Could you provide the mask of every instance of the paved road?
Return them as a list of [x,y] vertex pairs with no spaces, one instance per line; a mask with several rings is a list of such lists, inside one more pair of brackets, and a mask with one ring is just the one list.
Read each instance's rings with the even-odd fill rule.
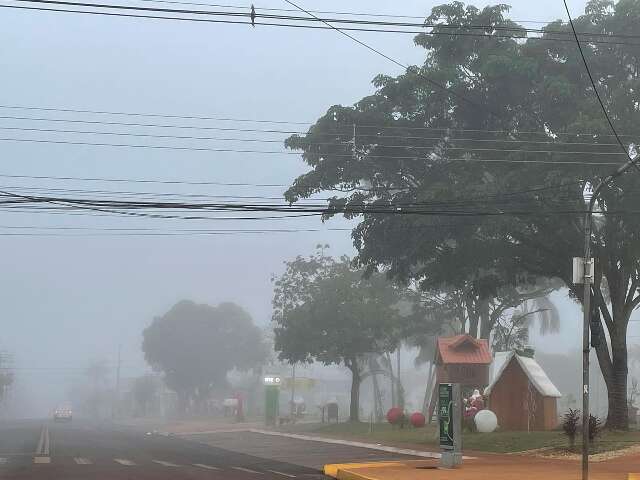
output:
[[385,452],[352,446],[332,444],[267,435],[251,432],[221,432],[190,435],[186,437],[214,447],[219,447],[277,461],[284,461],[318,470],[326,464],[398,460],[416,460],[422,458]]
[[29,421],[9,423],[0,423],[0,477],[4,480],[83,480],[87,479],[98,480],[167,480],[171,479],[198,480],[204,479],[217,480],[285,480],[289,478],[314,479],[324,478],[317,470],[285,462],[267,459],[183,439],[138,433],[74,420],[67,424],[44,421]]

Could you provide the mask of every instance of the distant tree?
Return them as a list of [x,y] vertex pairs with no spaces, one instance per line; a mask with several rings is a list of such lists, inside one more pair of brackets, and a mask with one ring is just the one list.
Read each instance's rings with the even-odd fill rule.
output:
[[7,392],[13,383],[14,379],[13,372],[7,368],[3,366],[4,359],[0,354],[0,402],[3,400]]
[[138,412],[143,416],[146,416],[148,411],[148,406],[155,396],[157,389],[157,385],[154,377],[150,375],[145,375],[135,379],[132,391],[136,404]]
[[286,270],[283,275],[276,279],[273,306],[275,348],[279,353],[279,358],[293,363],[318,361],[324,364],[342,364],[350,370],[352,377],[349,417],[351,421],[359,421],[359,390],[363,372],[367,366],[369,354],[394,351],[398,344],[398,325],[404,320],[396,307],[401,298],[398,290],[381,274],[375,273],[368,277],[363,277],[363,271],[353,267],[346,256],[338,260],[322,255],[312,255],[307,258],[299,257],[286,263]]
[[201,406],[212,388],[227,388],[226,374],[232,369],[247,370],[255,368],[262,364],[266,356],[261,330],[253,324],[251,316],[238,305],[231,303],[223,303],[215,307],[184,300],[175,305],[164,315],[156,318],[143,332],[143,342],[142,347],[147,361],[156,371],[163,371],[167,385],[178,393],[181,407],[184,411],[189,401],[194,400]]
[[85,374],[90,380],[94,389],[105,385],[109,377],[110,370],[106,360],[102,359],[100,360],[93,360],[85,370]]

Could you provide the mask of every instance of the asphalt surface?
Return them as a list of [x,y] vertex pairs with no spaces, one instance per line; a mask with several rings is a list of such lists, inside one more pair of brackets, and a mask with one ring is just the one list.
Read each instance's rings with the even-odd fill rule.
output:
[[421,458],[344,445],[330,444],[321,442],[301,440],[283,437],[271,436],[250,432],[220,432],[218,433],[190,435],[186,437],[212,446],[236,451],[263,458],[288,462],[319,470],[326,464],[402,460],[417,460]]
[[253,455],[179,438],[147,434],[119,429],[109,425],[101,425],[75,420],[69,423],[55,423],[51,421],[28,421],[0,423],[0,478],[4,480],[22,479],[71,480],[78,479],[107,480],[156,480],[173,479],[198,480],[202,479],[257,480],[285,479],[289,478],[314,479],[324,478],[317,469]]

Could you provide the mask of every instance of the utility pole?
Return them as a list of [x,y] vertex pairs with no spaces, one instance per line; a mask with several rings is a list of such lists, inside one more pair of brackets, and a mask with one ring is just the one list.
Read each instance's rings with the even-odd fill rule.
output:
[[[591,256],[591,241],[593,212],[599,193],[617,177],[622,175],[633,166],[640,170],[635,162],[640,158],[635,144],[630,144],[627,152],[628,160],[612,174],[602,179],[595,188],[588,182],[584,185],[583,194],[584,200],[588,207],[585,215],[584,234],[584,258],[573,258],[573,280],[575,284],[583,283],[583,331],[582,342],[583,351],[582,394],[583,398],[582,417],[582,480],[589,480],[589,425],[590,415],[589,404],[590,382],[590,347],[594,343],[590,337],[591,311],[591,290],[594,279],[594,262]],[[596,324],[599,330],[595,333],[600,334],[601,326]],[[597,341],[607,341],[603,338],[598,338]]]
[[117,411],[119,410],[120,390],[120,384],[121,362],[121,344],[118,347],[118,352],[116,372],[116,389],[113,409],[112,412],[112,417],[115,419],[117,415]]
[[397,374],[396,385],[398,405],[399,407],[404,409],[404,403],[402,391],[401,376],[401,343],[399,343],[397,350],[397,359],[396,357],[397,365]]
[[296,372],[296,365],[294,362],[292,369],[291,395],[290,408],[290,412],[291,420],[293,420],[295,416],[295,394]]

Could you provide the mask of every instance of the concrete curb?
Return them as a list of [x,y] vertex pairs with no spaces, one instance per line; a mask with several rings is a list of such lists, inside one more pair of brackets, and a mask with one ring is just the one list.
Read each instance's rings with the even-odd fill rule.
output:
[[351,447],[367,448],[370,450],[377,450],[381,452],[394,453],[401,455],[408,455],[413,457],[432,458],[440,458],[440,454],[435,452],[427,452],[419,450],[412,450],[408,448],[402,448],[390,447],[373,443],[358,442],[354,442],[350,440],[342,440],[334,438],[330,438],[307,435],[300,435],[296,433],[291,433],[277,432],[270,430],[262,430],[251,428],[246,431],[254,433],[259,433],[263,435],[271,435],[281,437],[295,438],[297,440],[303,440],[311,442],[315,442],[330,443],[336,445],[345,445]]
[[[299,440],[320,442],[324,443],[363,448],[397,454],[425,458],[440,459],[441,453],[423,451],[393,447],[376,444],[328,438],[324,437],[304,435],[257,429],[248,429],[249,432],[267,435],[287,437]],[[463,457],[466,459],[471,459],[474,457]]]
[[360,468],[370,468],[397,467],[402,467],[404,464],[397,462],[373,462],[369,463],[332,464],[324,465],[323,472],[325,475],[338,480],[378,480],[374,477],[372,477],[356,472]]

